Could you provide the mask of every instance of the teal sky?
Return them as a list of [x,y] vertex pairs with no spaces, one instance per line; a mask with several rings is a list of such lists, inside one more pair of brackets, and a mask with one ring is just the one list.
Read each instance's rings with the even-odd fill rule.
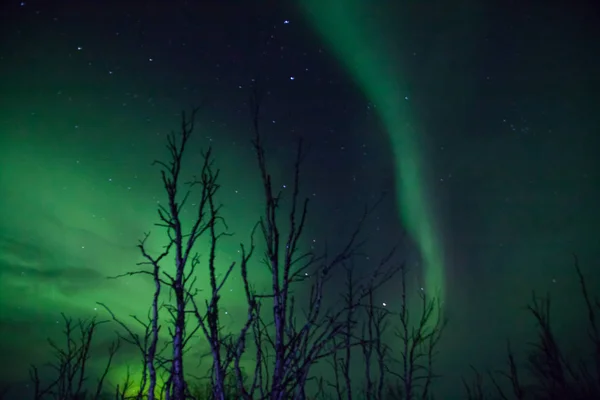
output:
[[[1,13],[0,162],[0,352],[13,362],[0,364],[3,380],[22,383],[30,363],[47,361],[46,337],[60,337],[60,311],[77,318],[98,315],[96,301],[107,303],[120,317],[146,313],[152,289],[144,278],[105,279],[109,276],[134,269],[140,258],[135,244],[150,229],[155,251],[164,238],[155,226],[157,201],[165,201],[158,170],[149,164],[165,157],[166,134],[178,128],[181,109],[202,106],[185,171],[191,177],[201,148],[212,145],[221,176],[223,212],[233,233],[219,249],[219,267],[229,265],[261,212],[262,193],[250,143],[251,120],[246,105],[253,78],[265,87],[264,127],[274,178],[284,192],[289,188],[289,165],[298,135],[311,145],[302,185],[313,206],[304,246],[340,243],[365,203],[386,190],[388,197],[366,228],[368,258],[360,262],[361,271],[368,273],[383,254],[407,232],[409,236],[397,259],[409,259],[415,293],[420,287],[441,287],[450,324],[440,352],[441,390],[460,389],[460,378],[471,364],[484,367],[499,362],[507,336],[522,350],[533,328],[523,308],[533,289],[554,295],[557,329],[567,343],[578,343],[584,333],[570,254],[576,252],[595,292],[600,286],[597,263],[600,254],[598,201],[600,176],[597,103],[600,85],[594,77],[600,63],[593,49],[594,17],[576,8],[516,6],[501,9],[461,2],[454,7],[382,2],[377,7],[355,0],[340,12],[310,3],[250,8],[234,14],[225,3],[204,8],[177,3],[168,9],[153,1],[142,7],[109,3],[102,7],[68,3],[12,5]],[[234,276],[223,298],[232,327],[245,311],[238,280]],[[391,307],[398,306],[396,281],[377,295]],[[269,279],[257,259],[250,272],[258,286]],[[98,352],[113,338],[113,327],[103,327],[99,337]],[[120,377],[133,352],[126,348],[113,375]]]

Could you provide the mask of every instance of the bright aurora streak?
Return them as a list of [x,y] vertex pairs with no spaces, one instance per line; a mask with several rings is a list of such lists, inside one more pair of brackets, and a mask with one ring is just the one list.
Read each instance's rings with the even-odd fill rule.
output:
[[301,1],[304,12],[313,27],[330,47],[369,100],[376,106],[379,116],[385,127],[393,153],[395,165],[397,209],[402,222],[413,240],[418,246],[423,266],[423,276],[426,291],[437,295],[443,302],[444,296],[444,263],[442,241],[438,234],[433,207],[429,198],[424,169],[423,154],[418,128],[411,117],[410,100],[405,86],[401,80],[402,68],[386,49],[386,39],[370,18],[362,0],[334,0],[326,2],[315,0]]

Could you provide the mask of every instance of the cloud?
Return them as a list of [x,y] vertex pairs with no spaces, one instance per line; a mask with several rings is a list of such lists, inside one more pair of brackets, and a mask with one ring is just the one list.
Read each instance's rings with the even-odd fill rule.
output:
[[54,255],[42,247],[31,242],[4,237],[0,237],[0,277],[2,277],[2,286],[11,282],[20,286],[28,284],[39,285],[51,285],[67,295],[72,295],[82,290],[101,287],[106,284],[106,276],[94,268],[66,263],[61,265],[57,264]]

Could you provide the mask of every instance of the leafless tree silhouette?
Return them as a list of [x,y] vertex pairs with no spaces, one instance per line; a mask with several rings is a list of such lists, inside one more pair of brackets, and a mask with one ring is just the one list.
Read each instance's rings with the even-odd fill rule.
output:
[[34,391],[33,395],[35,400],[51,397],[61,399],[99,399],[102,394],[105,379],[111,366],[113,359],[119,348],[119,341],[113,342],[109,348],[108,360],[104,369],[98,379],[94,389],[87,384],[89,377],[88,365],[91,355],[90,350],[97,327],[107,321],[98,321],[94,318],[90,320],[80,319],[76,323],[70,318],[61,313],[64,323],[64,328],[63,332],[65,341],[63,347],[48,338],[48,342],[53,350],[55,361],[49,364],[50,368],[55,371],[56,377],[49,383],[44,385],[41,381],[38,366],[30,366],[30,378],[32,382]]
[[600,300],[596,298],[592,299],[579,263],[577,256],[573,255],[574,267],[584,302],[587,316],[589,344],[591,350],[588,357],[573,361],[567,358],[560,346],[552,328],[550,307],[551,303],[549,296],[540,297],[534,292],[527,308],[536,324],[538,332],[537,340],[531,343],[526,365],[527,376],[522,376],[510,345],[507,348],[507,369],[486,373],[492,384],[492,390],[486,390],[483,376],[473,367],[475,378],[471,384],[465,384],[469,399],[484,399],[498,397],[505,400],[514,399],[556,400],[561,399],[586,400],[600,398],[600,339],[597,323],[597,314],[600,309]]

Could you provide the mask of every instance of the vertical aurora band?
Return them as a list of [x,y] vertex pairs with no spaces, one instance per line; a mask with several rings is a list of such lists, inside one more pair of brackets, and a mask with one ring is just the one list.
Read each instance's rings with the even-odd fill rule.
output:
[[443,302],[444,298],[444,261],[442,245],[435,222],[433,208],[428,196],[421,150],[418,134],[410,115],[409,102],[406,97],[407,90],[401,81],[401,66],[387,50],[385,39],[375,26],[376,22],[370,19],[367,5],[374,3],[362,0],[300,0],[300,6],[314,28],[332,50],[359,86],[367,98],[375,104],[379,117],[383,123],[392,147],[395,165],[397,209],[402,222],[419,249],[423,265],[423,276],[425,288],[428,293],[435,293]]

